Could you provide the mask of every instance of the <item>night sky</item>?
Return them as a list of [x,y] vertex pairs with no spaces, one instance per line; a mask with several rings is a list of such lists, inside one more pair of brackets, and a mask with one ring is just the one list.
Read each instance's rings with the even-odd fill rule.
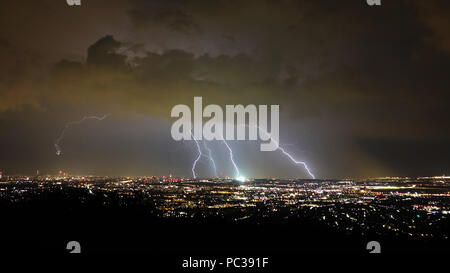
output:
[[[306,161],[318,178],[436,175],[450,174],[450,131],[449,127],[450,71],[450,1],[382,0],[382,6],[368,6],[365,0],[265,1],[186,0],[130,1],[82,0],[81,7],[69,7],[64,0],[2,1],[0,13],[0,170],[7,174],[56,173],[60,170],[76,174],[119,175],[158,175],[191,176],[191,165],[197,154],[193,141],[176,142],[170,136],[170,109],[177,104],[193,105],[193,96],[203,96],[203,104],[280,104],[280,143],[298,159]],[[309,177],[303,168],[295,165],[279,152],[259,152],[259,142],[230,142],[242,174],[248,177]],[[92,120],[70,128],[61,143],[63,155],[55,155],[54,142],[67,122],[81,119],[85,115],[103,115],[108,113],[112,115],[103,121]],[[220,174],[233,176],[233,169],[222,142],[207,143],[214,153]],[[197,170],[199,176],[212,176],[209,160],[202,159]]]

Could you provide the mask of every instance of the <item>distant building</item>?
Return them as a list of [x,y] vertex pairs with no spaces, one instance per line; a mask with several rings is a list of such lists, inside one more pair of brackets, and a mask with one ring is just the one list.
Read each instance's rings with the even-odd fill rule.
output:
[[254,181],[256,183],[266,183],[270,180],[269,179],[263,178],[264,179],[255,178]]

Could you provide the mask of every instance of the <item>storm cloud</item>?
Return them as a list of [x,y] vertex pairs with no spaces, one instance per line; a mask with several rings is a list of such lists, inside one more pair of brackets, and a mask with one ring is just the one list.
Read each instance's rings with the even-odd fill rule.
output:
[[[89,113],[111,113],[119,119],[149,118],[168,125],[171,106],[178,104],[192,104],[193,96],[202,96],[205,104],[279,104],[281,111],[281,142],[294,144],[293,149],[298,157],[309,160],[320,177],[340,177],[390,175],[421,175],[438,174],[448,171],[447,153],[434,154],[438,159],[429,160],[431,150],[448,151],[450,132],[447,126],[449,87],[448,4],[442,1],[385,1],[381,7],[370,7],[360,0],[340,1],[135,1],[112,2],[104,1],[84,1],[82,7],[69,7],[62,1],[44,1],[40,2],[12,1],[1,11],[0,38],[0,123],[8,124],[8,130],[19,133],[23,128],[45,117],[49,130],[57,131],[64,121]],[[279,175],[306,176],[288,164],[266,168],[278,155],[264,155],[265,161],[257,160],[249,175],[258,176]],[[173,143],[169,140],[162,144],[164,132],[140,141],[143,147],[150,142],[165,149],[152,150],[155,158],[162,158]],[[110,157],[136,157],[142,164],[139,148],[133,152],[108,146],[112,151]],[[166,161],[159,167],[165,170],[178,169],[178,175],[188,175],[188,168],[169,166],[183,163]],[[0,161],[0,168],[22,169],[5,156]],[[146,169],[123,167],[128,172],[146,173]],[[42,168],[56,168],[57,163],[48,159]],[[413,151],[417,150],[417,160],[410,160],[411,153],[402,152],[408,148]],[[93,162],[102,161],[105,156],[92,154]],[[1,145],[14,140],[5,136]],[[12,118],[28,122],[10,122]],[[50,124],[60,124],[52,130]]]

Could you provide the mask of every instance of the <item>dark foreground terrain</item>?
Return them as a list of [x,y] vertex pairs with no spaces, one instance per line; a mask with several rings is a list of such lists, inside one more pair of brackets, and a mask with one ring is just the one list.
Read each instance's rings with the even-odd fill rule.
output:
[[[306,210],[294,213],[288,208],[270,209],[263,206],[248,209],[245,217],[232,217],[240,215],[241,211],[231,209],[224,215],[205,215],[201,209],[191,209],[189,217],[162,217],[153,205],[145,197],[137,195],[127,198],[114,193],[107,196],[102,194],[88,194],[86,189],[72,189],[46,191],[42,192],[31,200],[2,201],[1,205],[2,217],[1,234],[2,252],[22,254],[32,253],[67,254],[66,245],[68,241],[78,241],[81,245],[83,253],[127,253],[180,256],[187,255],[267,255],[292,255],[314,253],[342,253],[367,254],[366,243],[374,240],[380,242],[383,253],[399,254],[404,253],[449,253],[449,240],[441,237],[426,239],[419,239],[401,235],[381,235],[374,232],[362,232],[358,229],[346,230],[338,229],[317,220],[317,215]],[[439,230],[450,230],[449,219],[440,223]]]

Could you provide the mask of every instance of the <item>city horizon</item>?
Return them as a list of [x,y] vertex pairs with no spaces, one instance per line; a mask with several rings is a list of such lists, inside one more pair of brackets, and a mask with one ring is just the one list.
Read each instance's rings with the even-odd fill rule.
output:
[[[45,176],[69,176],[84,177],[82,176],[91,177],[162,177],[167,178],[171,177],[175,178],[198,179],[210,179],[219,178],[236,179],[239,177],[227,176],[229,175],[217,176],[201,176],[194,178],[188,175],[173,175],[169,173],[156,175],[154,174],[132,174],[134,175],[126,174],[83,174],[75,172],[67,172],[60,170],[52,172],[43,172],[39,171],[39,174],[12,173],[8,173],[1,170],[0,171],[4,177],[9,176],[26,176],[30,177]],[[371,176],[349,177],[320,177],[314,178],[287,176],[245,176],[244,179],[290,179],[313,180],[336,180],[343,179],[341,180],[352,179],[374,179],[393,178],[391,179],[400,178],[441,178],[450,179],[450,176],[445,174],[435,175],[430,174],[428,175],[406,175],[402,176],[398,175]]]

